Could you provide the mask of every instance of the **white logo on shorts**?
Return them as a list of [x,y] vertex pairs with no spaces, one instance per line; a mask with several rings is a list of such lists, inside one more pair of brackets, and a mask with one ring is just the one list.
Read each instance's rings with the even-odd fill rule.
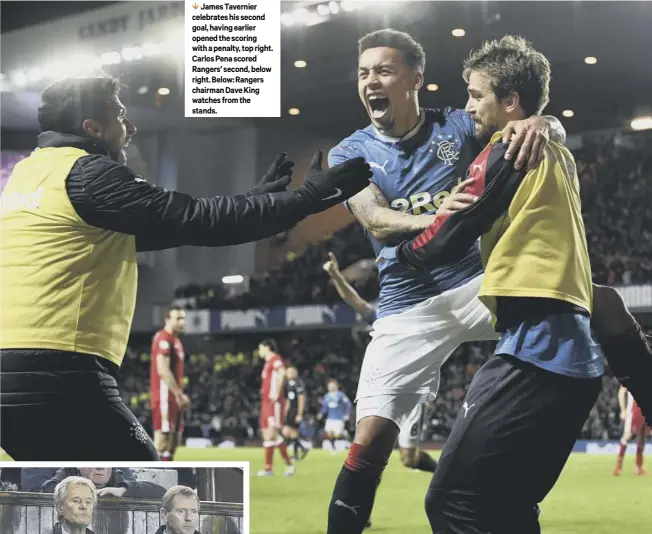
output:
[[474,404],[473,404],[470,406],[467,405],[469,404],[465,401],[462,407],[465,411],[465,413],[464,417],[466,418],[467,415],[469,410],[474,406],[476,405]]
[[352,506],[348,505],[340,500],[336,500],[334,504],[338,506],[343,507],[350,510],[357,516],[358,514],[355,508],[359,508],[361,506]]

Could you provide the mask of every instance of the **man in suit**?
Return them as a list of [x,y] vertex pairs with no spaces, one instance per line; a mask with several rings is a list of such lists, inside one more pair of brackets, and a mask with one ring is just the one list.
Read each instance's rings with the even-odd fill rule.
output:
[[200,534],[199,529],[199,512],[200,504],[199,499],[194,490],[186,486],[177,485],[169,489],[162,498],[160,511],[161,525],[155,534]]
[[95,486],[89,479],[81,477],[71,476],[58,483],[54,491],[54,502],[58,520],[53,529],[52,534],[94,534],[89,527],[92,522],[93,513],[97,500]]

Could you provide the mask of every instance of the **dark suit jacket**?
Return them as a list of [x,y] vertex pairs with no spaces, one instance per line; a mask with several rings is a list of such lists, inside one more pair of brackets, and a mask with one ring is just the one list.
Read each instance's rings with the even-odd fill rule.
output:
[[[166,529],[165,525],[161,525],[157,531],[156,530],[155,534],[166,534]],[[200,532],[196,530],[194,534],[201,534]]]
[[[63,531],[60,523],[58,521],[54,526],[52,533],[53,534],[63,534]],[[94,534],[94,532],[88,528],[87,528],[85,532],[87,534]]]

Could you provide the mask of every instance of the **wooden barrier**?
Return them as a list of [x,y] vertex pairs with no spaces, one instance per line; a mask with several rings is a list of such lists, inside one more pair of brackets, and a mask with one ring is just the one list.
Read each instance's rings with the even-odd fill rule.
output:
[[[110,497],[100,497],[93,513],[93,522],[90,527],[95,534],[154,534],[160,525],[160,503],[155,501],[147,501],[136,499],[122,499]],[[53,527],[57,520],[52,494],[13,492],[0,492],[0,534],[51,534]],[[200,502],[200,534],[243,534],[243,505],[230,503]]]

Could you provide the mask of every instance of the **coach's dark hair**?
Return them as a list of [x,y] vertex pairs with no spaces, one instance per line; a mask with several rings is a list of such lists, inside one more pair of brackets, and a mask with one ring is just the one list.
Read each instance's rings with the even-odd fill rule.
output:
[[107,118],[107,105],[118,96],[120,90],[123,86],[118,79],[106,74],[99,75],[80,77],[71,77],[55,81],[43,90],[38,111],[38,119],[40,131],[54,131],[79,135],[85,135],[81,125],[87,119],[93,119],[103,123]]
[[463,63],[463,79],[468,83],[471,71],[484,71],[491,79],[492,87],[498,99],[502,99],[512,93],[518,93],[521,107],[527,116],[539,114],[549,102],[549,87],[551,76],[550,63],[544,55],[533,48],[531,43],[521,36],[507,35],[500,39],[484,42],[480,49],[472,51],[469,57]]
[[393,48],[399,52],[405,65],[414,72],[419,71],[423,73],[425,69],[426,60],[426,56],[422,46],[413,38],[409,34],[392,29],[383,29],[364,35],[358,42],[358,56],[368,49],[383,47]]
[[278,346],[276,341],[272,338],[264,338],[260,343],[260,344],[269,348],[272,352],[277,353],[278,353]]

